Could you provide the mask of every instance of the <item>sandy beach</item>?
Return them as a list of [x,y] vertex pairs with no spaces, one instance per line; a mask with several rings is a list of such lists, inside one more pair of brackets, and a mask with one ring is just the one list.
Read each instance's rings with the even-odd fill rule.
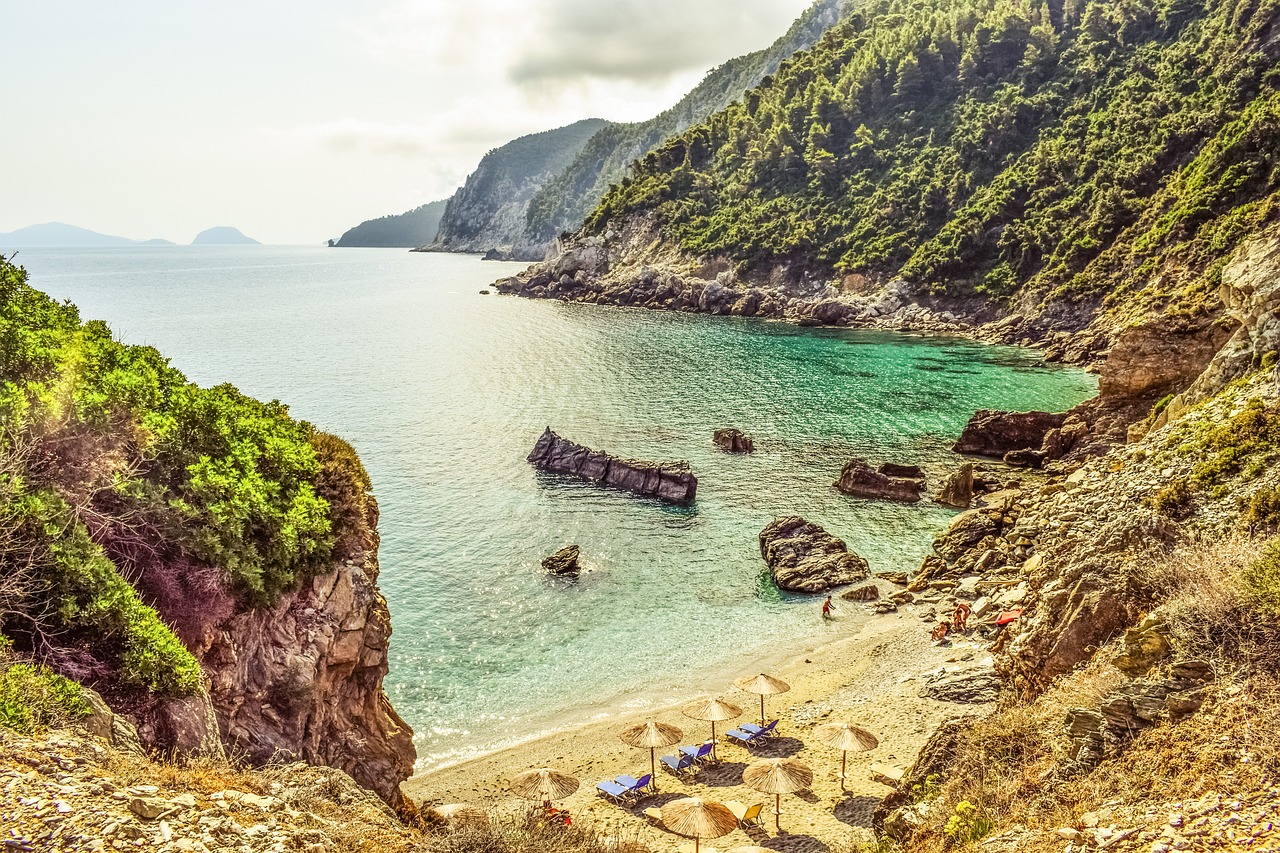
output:
[[[582,787],[559,804],[579,821],[658,850],[676,850],[691,840],[667,831],[643,812],[687,795],[748,805],[765,803],[761,826],[737,830],[701,845],[703,850],[756,844],[780,851],[823,851],[857,833],[868,837],[872,811],[891,788],[873,777],[872,765],[908,767],[932,731],[944,719],[971,711],[976,707],[921,698],[920,687],[933,673],[976,666],[989,657],[980,638],[953,637],[951,645],[933,646],[921,615],[935,605],[927,603],[902,607],[897,613],[873,616],[855,633],[784,662],[744,660],[737,676],[767,671],[790,684],[788,692],[765,698],[768,718],[778,718],[777,736],[748,748],[725,739],[722,733],[739,722],[759,721],[759,697],[734,688],[731,677],[704,688],[744,708],[740,719],[717,725],[718,760],[681,779],[657,766],[658,791],[622,807],[597,796],[596,783],[626,772],[638,777],[649,772],[649,752],[625,745],[618,733],[629,724],[653,718],[684,730],[682,745],[704,742],[710,735],[710,724],[683,716],[678,706],[646,710],[572,728],[514,747],[413,777],[402,786],[415,801],[474,804],[495,812],[517,811],[529,806],[506,789],[510,779],[525,770],[545,766],[579,778]],[[781,831],[775,827],[773,799],[742,784],[743,768],[758,758],[795,757],[811,766],[815,779],[809,791],[782,797]],[[840,779],[841,753],[812,739],[814,726],[837,721],[850,723],[875,733],[881,744],[870,752],[850,753],[843,792]],[[848,613],[860,605],[845,602],[841,605]],[[673,747],[658,751],[659,756],[676,752]]]

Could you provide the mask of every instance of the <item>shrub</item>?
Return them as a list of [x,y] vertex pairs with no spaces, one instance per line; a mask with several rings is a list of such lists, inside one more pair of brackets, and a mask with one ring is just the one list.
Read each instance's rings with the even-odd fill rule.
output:
[[1193,498],[1193,492],[1189,481],[1185,478],[1178,478],[1171,481],[1158,490],[1152,501],[1153,508],[1162,514],[1174,519],[1181,519],[1185,517]]
[[334,530],[338,537],[334,547],[336,556],[342,559],[350,558],[369,545],[371,514],[376,506],[371,494],[372,482],[354,449],[345,440],[327,433],[315,432],[310,439],[320,469],[315,484],[316,494],[328,504]]
[[1241,579],[1247,600],[1263,614],[1264,618],[1274,621],[1280,620],[1280,536],[1268,542],[1258,557],[1248,564],[1241,573]]
[[944,834],[955,843],[962,845],[977,841],[990,834],[994,825],[990,818],[985,814],[981,807],[965,799],[957,804],[944,829]]
[[1249,529],[1264,528],[1273,529],[1280,525],[1280,489],[1269,487],[1258,490],[1244,503],[1242,521]]
[[84,699],[79,685],[50,671],[47,667],[16,660],[12,654],[10,641],[0,634],[0,724],[23,734],[30,734],[49,727],[65,726],[89,714],[90,708]]

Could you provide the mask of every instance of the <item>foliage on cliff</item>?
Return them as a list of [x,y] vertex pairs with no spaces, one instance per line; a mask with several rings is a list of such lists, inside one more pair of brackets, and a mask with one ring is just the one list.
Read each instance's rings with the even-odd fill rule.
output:
[[531,201],[526,214],[526,242],[548,245],[561,231],[577,228],[599,203],[610,186],[624,176],[628,164],[655,149],[660,143],[733,103],[796,52],[813,46],[824,32],[835,22],[845,5],[844,0],[819,0],[795,21],[787,32],[767,48],[734,58],[711,70],[703,80],[678,103],[648,121],[625,124],[611,123],[597,132],[568,167],[543,187]]
[[1020,292],[1099,296],[1141,286],[1168,261],[1188,271],[1182,279],[1152,283],[1151,300],[1176,296],[1194,302],[1216,275],[1215,265],[1247,232],[1276,217],[1280,178],[1280,37],[1277,0],[946,0],[877,0],[863,4],[810,51],[798,55],[743,99],[642,159],[590,217],[586,230],[601,233],[619,218],[648,211],[667,235],[693,256],[727,256],[743,268],[791,261],[822,275],[839,272],[904,277],[938,292],[1004,298]]
[[[290,417],[284,404],[254,401],[227,384],[205,390],[190,383],[153,348],[121,345],[101,321],[82,322],[74,306],[52,300],[27,285],[25,271],[0,257],[0,540],[0,626],[18,645],[68,675],[107,687],[179,696],[200,689],[200,668],[151,603],[175,623],[215,619],[221,605],[238,595],[250,605],[267,603],[331,558],[335,541],[358,520],[347,517],[369,491],[367,475],[334,447],[345,445]],[[343,497],[342,519],[321,493]],[[166,611],[166,605],[185,600],[189,612]]]
[[422,205],[402,214],[385,216],[365,221],[343,233],[334,245],[341,248],[352,247],[395,248],[414,248],[426,245],[435,240],[447,201],[441,200]]

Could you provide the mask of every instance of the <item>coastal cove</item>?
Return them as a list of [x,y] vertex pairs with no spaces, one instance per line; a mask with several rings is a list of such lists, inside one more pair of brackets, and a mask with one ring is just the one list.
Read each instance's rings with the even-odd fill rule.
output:
[[[755,536],[777,514],[802,514],[843,538],[877,570],[914,570],[951,513],[928,502],[912,506],[852,500],[830,486],[849,457],[922,465],[935,484],[959,460],[947,449],[976,408],[1062,410],[1094,394],[1096,382],[1078,369],[1045,366],[1035,352],[943,339],[484,296],[477,291],[522,265],[483,263],[472,257],[379,250],[177,247],[97,250],[25,250],[19,257],[36,288],[79,305],[84,317],[103,319],[127,342],[155,345],[196,383],[231,382],[250,395],[287,402],[293,414],[350,440],[369,469],[381,507],[381,584],[395,624],[387,693],[417,734],[420,770],[429,770],[532,737],[565,722],[671,703],[747,661],[790,653],[849,635],[863,624],[857,618],[822,624],[814,598],[778,594],[759,559]],[[631,458],[689,460],[700,481],[696,504],[680,509],[535,473],[524,458],[547,425],[575,441]],[[587,571],[578,582],[546,580],[537,563],[570,542],[580,545]],[[730,457],[711,445],[714,428],[738,426],[756,439],[756,454]]]

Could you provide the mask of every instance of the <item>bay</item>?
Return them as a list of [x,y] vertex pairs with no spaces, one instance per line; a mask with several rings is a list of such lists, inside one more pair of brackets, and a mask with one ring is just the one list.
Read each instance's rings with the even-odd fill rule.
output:
[[[103,319],[127,342],[155,345],[196,383],[232,383],[249,395],[288,402],[293,413],[351,441],[369,469],[382,510],[381,585],[393,614],[392,662],[386,684],[393,703],[415,730],[423,770],[523,739],[569,721],[670,701],[754,667],[762,657],[799,650],[857,629],[861,612],[846,604],[833,624],[820,620],[817,599],[779,593],[758,554],[757,534],[777,514],[801,514],[843,538],[878,570],[914,570],[952,513],[929,503],[912,506],[850,499],[831,486],[851,456],[925,466],[934,480],[961,462],[948,448],[976,408],[1062,410],[1096,393],[1096,380],[1078,369],[1048,366],[1033,351],[871,331],[801,329],[780,323],[522,300],[477,292],[522,267],[457,256],[381,250],[254,246],[25,250],[19,256],[35,287],[78,304],[85,318]],[[633,458],[690,460],[699,477],[698,501],[684,510],[534,472],[524,458],[546,425],[581,443]],[[539,559],[568,543],[580,544],[588,572],[577,582],[548,580]],[[711,432],[729,425],[755,436],[756,454],[732,457],[711,445]]]

